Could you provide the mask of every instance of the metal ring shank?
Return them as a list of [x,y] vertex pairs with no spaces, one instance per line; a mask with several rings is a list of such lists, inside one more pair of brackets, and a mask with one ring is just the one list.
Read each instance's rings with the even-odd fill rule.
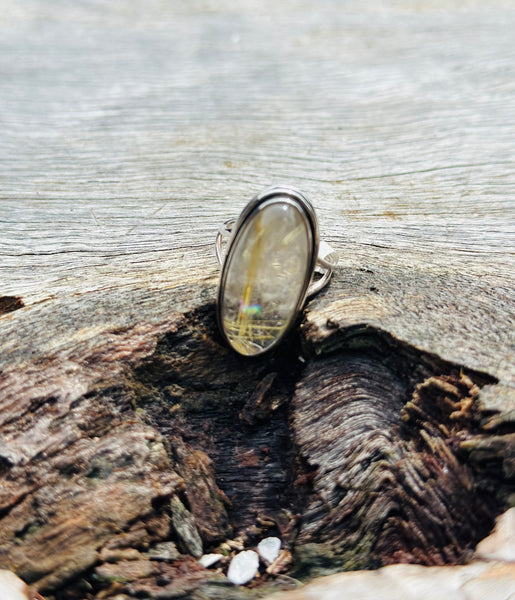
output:
[[227,220],[220,228],[216,238],[215,246],[215,250],[216,256],[220,266],[223,266],[223,256],[222,258],[223,250],[223,239],[229,236],[232,232],[232,228],[236,220],[237,219],[233,219]]
[[330,245],[324,241],[320,241],[319,248],[315,272],[323,274],[320,278],[316,280],[313,279],[309,287],[308,286],[307,296],[310,297],[316,294],[327,285],[332,275],[334,267],[337,265],[338,259],[338,255]]

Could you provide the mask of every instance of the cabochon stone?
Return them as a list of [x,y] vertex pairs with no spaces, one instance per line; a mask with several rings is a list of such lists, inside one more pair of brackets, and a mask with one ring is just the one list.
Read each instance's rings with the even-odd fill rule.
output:
[[261,206],[238,231],[227,260],[227,271],[221,301],[222,326],[230,344],[241,354],[250,355],[261,353],[279,339],[295,318],[300,297],[303,293],[309,273],[313,248],[312,233],[305,214],[301,207],[279,196]]

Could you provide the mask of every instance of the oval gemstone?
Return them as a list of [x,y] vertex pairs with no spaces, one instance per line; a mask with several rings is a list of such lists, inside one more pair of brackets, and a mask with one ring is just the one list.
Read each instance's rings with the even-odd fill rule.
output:
[[316,234],[315,225],[303,205],[290,197],[278,195],[259,204],[237,226],[224,266],[219,294],[219,318],[222,331],[230,345],[241,354],[250,356],[262,353],[278,342],[291,325],[302,305],[313,270]]

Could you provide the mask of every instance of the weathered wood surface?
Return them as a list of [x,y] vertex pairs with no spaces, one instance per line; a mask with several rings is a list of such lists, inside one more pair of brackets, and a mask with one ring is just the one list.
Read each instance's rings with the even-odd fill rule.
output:
[[[478,509],[477,520],[460,520],[456,503],[433,519],[443,525],[434,539],[424,531],[421,563],[463,560],[506,502],[513,473],[515,218],[515,11],[509,2],[426,3],[338,2],[229,3],[108,2],[62,4],[1,0],[0,43],[0,392],[1,417],[0,563],[50,591],[84,575],[73,594],[117,578],[104,567],[131,558],[149,590],[182,580],[181,567],[161,560],[161,584],[148,552],[173,539],[183,552],[195,553],[195,535],[182,537],[170,506],[179,499],[190,509],[205,548],[254,525],[256,515],[273,516],[249,537],[271,528],[292,548],[297,535],[309,550],[298,562],[316,574],[331,564],[351,565],[358,549],[337,539],[347,530],[359,535],[356,506],[343,502],[343,476],[358,468],[360,484],[376,480],[376,466],[428,451],[409,438],[436,419],[444,423],[434,453],[442,460],[425,474],[458,499]],[[237,214],[253,194],[272,183],[294,184],[307,193],[316,206],[324,237],[340,252],[340,265],[329,288],[309,304],[298,336],[271,358],[251,362],[238,359],[220,346],[212,318],[217,274],[212,245],[220,221]],[[336,433],[316,422],[317,400],[345,420],[346,384],[362,391],[353,427],[386,431],[390,446],[368,446],[351,464],[329,449]],[[375,536],[354,566],[414,559],[414,528],[390,547],[380,535],[398,524],[427,523],[428,514],[411,509],[383,527],[371,496],[366,501]],[[439,413],[415,423],[419,398],[438,401]],[[446,484],[445,447],[459,461]],[[377,420],[371,407],[389,397],[393,401]],[[191,560],[188,582],[207,577]],[[312,439],[314,427],[327,442],[327,451]],[[454,405],[439,400],[442,388]],[[334,556],[323,546],[329,536]]]

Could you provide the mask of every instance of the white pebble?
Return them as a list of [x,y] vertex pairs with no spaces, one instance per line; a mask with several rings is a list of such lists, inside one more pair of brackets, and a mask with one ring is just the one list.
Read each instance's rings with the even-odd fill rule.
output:
[[278,557],[281,546],[281,540],[276,537],[269,537],[264,539],[258,544],[257,549],[259,554],[263,560],[266,564],[270,564]]
[[206,554],[201,557],[198,562],[203,566],[203,567],[208,568],[213,565],[220,561],[223,557],[223,555],[221,554],[217,554],[213,553],[211,554]]
[[228,579],[235,585],[244,585],[253,579],[257,572],[259,567],[259,561],[258,554],[251,550],[241,552],[234,557],[230,564],[227,575]]

